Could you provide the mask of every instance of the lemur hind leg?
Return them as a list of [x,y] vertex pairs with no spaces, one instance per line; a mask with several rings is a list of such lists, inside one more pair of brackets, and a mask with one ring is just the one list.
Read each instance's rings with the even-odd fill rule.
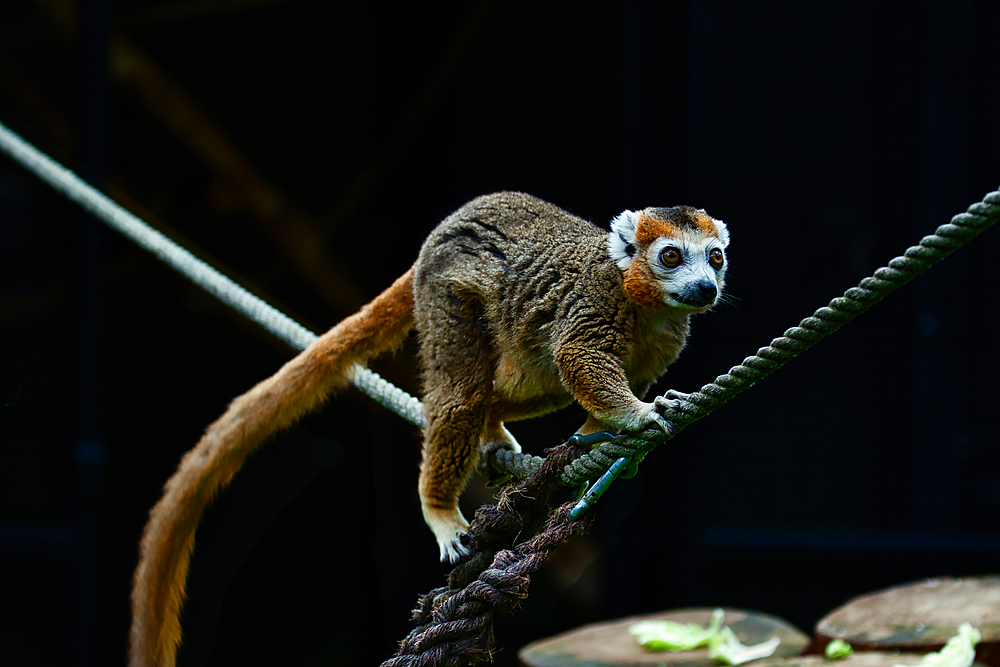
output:
[[485,434],[492,394],[493,378],[489,341],[478,302],[471,298],[463,298],[453,294],[437,297],[435,323],[421,329],[421,354],[426,392],[424,396],[425,415],[427,419],[420,471],[419,490],[424,518],[438,541],[441,559],[456,562],[468,552],[458,537],[469,528],[456,503],[479,459],[481,441]]

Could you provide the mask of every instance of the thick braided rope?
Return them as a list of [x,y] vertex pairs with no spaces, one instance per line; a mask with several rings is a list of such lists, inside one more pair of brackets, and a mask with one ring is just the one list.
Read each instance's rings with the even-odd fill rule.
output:
[[514,549],[498,551],[489,566],[473,581],[459,590],[452,591],[446,587],[436,589],[424,597],[414,616],[419,625],[401,642],[396,656],[383,663],[382,667],[440,667],[466,665],[478,660],[491,658],[494,645],[491,620],[496,613],[510,611],[528,596],[529,576],[541,567],[557,547],[573,536],[585,532],[589,526],[589,519],[568,520],[568,515],[574,504],[570,501],[553,511],[543,530]]
[[[148,251],[199,286],[246,317],[256,322],[295,349],[303,350],[316,340],[317,335],[274,308],[175,243],[140,219],[127,211],[73,173],[40,151],[0,122],[0,148],[13,159],[67,198],[76,203],[112,228]],[[425,424],[420,401],[388,383],[374,372],[356,365],[353,382],[361,391],[417,426]]]
[[[665,418],[675,425],[674,435],[688,425],[706,416],[718,407],[823,339],[996,223],[1000,217],[1000,190],[987,193],[981,202],[974,204],[913,246],[852,288],[790,329],[741,363],[692,394],[676,408],[664,412]],[[639,457],[670,437],[661,432],[648,430],[640,434],[626,434],[609,443],[603,444],[566,466],[561,479],[566,485],[576,485],[604,473],[617,458],[624,456]]]

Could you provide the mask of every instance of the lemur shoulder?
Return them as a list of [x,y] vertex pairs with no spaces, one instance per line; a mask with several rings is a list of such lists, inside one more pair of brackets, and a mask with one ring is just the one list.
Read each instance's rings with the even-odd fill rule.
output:
[[425,417],[419,491],[424,518],[437,539],[442,560],[458,561],[466,551],[459,538],[469,525],[456,504],[483,451],[498,447],[521,449],[503,423],[548,413],[576,400],[589,414],[579,433],[639,429],[652,425],[669,428],[659,410],[683,394],[672,392],[646,403],[641,398],[684,348],[691,316],[714,306],[724,285],[728,228],[699,209],[684,206],[625,211],[612,221],[610,233],[549,203],[524,194],[504,192],[476,198],[446,218],[429,234],[414,265],[373,301],[331,329],[272,376],[236,399],[183,459],[151,514],[140,547],[140,561],[134,577],[130,662],[131,666],[172,666],[181,635],[179,616],[195,531],[205,507],[262,441],[317,407],[332,392],[349,384],[353,365],[398,347],[414,326],[419,338]]

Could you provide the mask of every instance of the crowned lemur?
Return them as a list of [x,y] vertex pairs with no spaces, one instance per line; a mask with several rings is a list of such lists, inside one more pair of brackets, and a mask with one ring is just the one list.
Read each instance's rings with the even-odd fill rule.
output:
[[195,531],[205,507],[263,441],[315,408],[332,392],[349,384],[353,366],[400,345],[412,327],[417,329],[423,378],[424,429],[419,491],[424,518],[437,539],[442,560],[458,561],[468,551],[458,538],[469,526],[456,504],[482,452],[499,447],[521,450],[503,423],[546,413],[577,401],[589,414],[579,434],[608,430],[635,430],[652,425],[670,428],[658,410],[685,395],[673,391],[646,403],[640,397],[679,355],[688,334],[690,316],[711,309],[723,289],[729,235],[725,225],[699,209],[684,206],[625,211],[613,219],[610,233],[553,205],[525,194],[505,192],[476,198],[446,218],[427,237],[415,264],[374,300],[330,330],[273,375],[233,401],[180,464],[152,512],[141,542],[140,561],[134,577],[130,665],[148,667],[172,666],[181,635],[179,616]]

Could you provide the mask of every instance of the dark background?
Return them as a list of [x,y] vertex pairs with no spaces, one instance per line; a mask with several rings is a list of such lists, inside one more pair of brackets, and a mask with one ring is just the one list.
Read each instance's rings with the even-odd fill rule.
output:
[[[1000,5],[989,0],[821,2],[565,2],[373,3],[306,0],[6,0],[0,4],[0,120],[107,189],[115,199],[315,331],[327,329],[406,270],[433,224],[474,195],[502,189],[527,190],[602,225],[623,209],[686,203],[705,208],[731,229],[730,303],[696,320],[690,345],[661,386],[689,391],[711,380],[1000,184]],[[496,625],[499,664],[512,665],[519,645],[586,622],[686,605],[733,605],[774,613],[809,631],[824,614],[856,594],[922,577],[995,572],[1000,549],[996,324],[1000,233],[994,230],[646,459],[637,478],[611,487],[591,536],[565,547],[532,583],[532,597]],[[179,459],[231,399],[277,369],[293,353],[133,245],[108,231],[3,156],[0,171],[0,659],[3,665],[117,665],[125,662],[130,577],[145,516]],[[376,664],[391,655],[418,595],[443,582],[433,538],[421,521],[415,488],[419,438],[414,429],[351,390],[260,452],[207,513],[193,561],[179,664]],[[575,409],[514,428],[525,449],[538,453],[570,434],[583,418]],[[416,393],[411,347],[377,368]],[[467,492],[468,514],[487,494]]]

